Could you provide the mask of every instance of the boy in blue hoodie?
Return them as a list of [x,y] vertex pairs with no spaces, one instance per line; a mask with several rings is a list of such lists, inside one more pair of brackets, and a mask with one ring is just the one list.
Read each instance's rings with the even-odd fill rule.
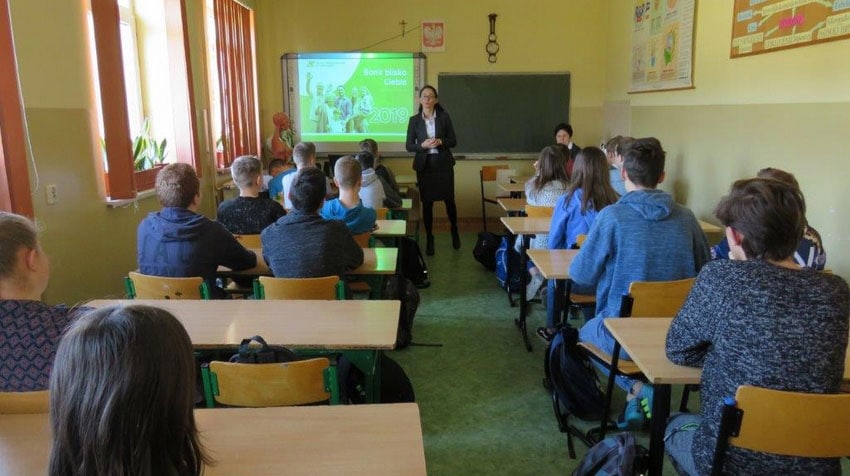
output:
[[150,213],[139,225],[137,232],[137,255],[139,271],[147,275],[170,277],[184,277],[201,276],[207,282],[214,298],[226,298],[226,293],[216,285],[216,270],[220,264],[237,271],[256,267],[256,255],[242,246],[224,226],[197,213],[200,200],[200,182],[192,166],[183,162],[165,166],[158,174],[156,180],[156,194],[163,208],[158,212]]
[[[644,138],[633,141],[624,153],[623,176],[627,192],[617,203],[608,206],[599,212],[584,243],[569,269],[570,277],[580,289],[591,290],[596,289],[596,315],[580,329],[579,340],[590,342],[606,352],[612,353],[615,341],[603,324],[603,318],[618,317],[622,294],[627,293],[630,282],[676,280],[694,277],[709,258],[707,240],[692,212],[685,207],[674,203],[672,196],[656,188],[664,179],[665,154],[656,138]],[[618,376],[617,383],[629,393],[625,415],[625,425],[632,428],[641,426],[644,417],[639,408],[640,399],[648,406],[651,398],[651,386],[644,386],[632,379]],[[631,359],[621,349],[620,359]]]
[[362,181],[362,169],[360,163],[351,156],[346,156],[337,160],[334,167],[334,181],[339,189],[339,198],[326,201],[320,213],[325,220],[342,220],[354,235],[360,234],[372,230],[376,221],[376,213],[374,209],[363,206],[359,197]]

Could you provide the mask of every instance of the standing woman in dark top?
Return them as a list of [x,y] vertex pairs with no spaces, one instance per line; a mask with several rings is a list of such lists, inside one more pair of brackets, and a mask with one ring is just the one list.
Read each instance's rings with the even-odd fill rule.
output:
[[426,254],[430,256],[434,255],[433,218],[433,202],[444,200],[447,214],[451,224],[452,244],[455,249],[461,248],[457,225],[457,211],[454,190],[454,168],[455,161],[450,149],[456,145],[457,141],[450,117],[438,102],[438,95],[434,86],[426,85],[419,92],[420,112],[410,118],[407,131],[406,150],[415,153],[413,168],[416,172],[423,206],[423,216],[427,237]]

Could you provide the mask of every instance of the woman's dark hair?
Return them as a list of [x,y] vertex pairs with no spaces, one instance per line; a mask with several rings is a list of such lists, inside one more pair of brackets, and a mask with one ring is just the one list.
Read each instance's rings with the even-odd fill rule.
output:
[[50,476],[153,475],[199,475],[204,464],[210,464],[199,442],[194,418],[195,374],[193,351],[189,336],[178,320],[167,311],[150,306],[134,305],[125,307],[116,306],[93,310],[79,318],[70,328],[59,343],[50,381],[50,416],[53,438],[49,467]]
[[[420,90],[418,96],[421,97],[423,93],[426,89],[430,89],[434,94],[435,98],[439,98],[436,88],[430,85],[426,84]],[[444,110],[440,103],[438,101],[434,107],[435,111],[439,111],[443,112]],[[420,103],[418,111],[420,115],[422,112],[422,105]]]
[[753,178],[736,181],[732,186],[729,194],[721,199],[715,210],[715,214],[724,226],[730,227],[743,235],[742,246],[747,259],[768,259],[778,261],[786,259],[793,254],[802,238],[806,222],[805,217],[805,200],[800,190],[792,185],[778,180],[766,178]]
[[581,207],[581,212],[585,213],[589,210],[601,211],[605,207],[618,201],[619,196],[610,183],[610,175],[609,168],[605,153],[597,147],[584,147],[578,154],[572,172],[572,180],[566,191],[567,197],[564,203],[565,209],[570,202],[574,193],[578,190],[582,190]]
[[566,164],[567,158],[560,148],[552,146],[546,146],[540,153],[538,157],[538,172],[530,181],[532,189],[535,193],[539,193],[548,183],[555,181],[560,181],[565,185],[569,183],[569,179],[566,170]]
[[573,135],[573,129],[570,124],[564,123],[558,123],[560,124],[556,125],[553,131],[553,134],[555,137],[560,130],[565,130],[571,138]]

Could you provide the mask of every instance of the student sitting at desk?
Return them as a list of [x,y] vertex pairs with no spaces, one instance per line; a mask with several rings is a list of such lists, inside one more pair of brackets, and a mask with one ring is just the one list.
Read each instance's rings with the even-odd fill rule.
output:
[[97,476],[118,475],[167,475],[198,476],[210,462],[200,443],[193,413],[195,394],[195,362],[190,338],[180,322],[167,311],[155,307],[135,305],[110,307],[94,310],[81,317],[68,331],[58,347],[56,364],[50,382],[50,418],[52,441],[48,474]]
[[334,220],[325,220],[319,214],[326,192],[326,177],[317,167],[306,167],[296,173],[292,182],[289,198],[294,206],[294,210],[261,232],[264,258],[269,265],[275,277],[298,278],[321,277],[342,274],[361,265],[363,261],[363,251],[355,241],[351,232],[342,221]]
[[627,193],[621,171],[623,164],[623,154],[629,143],[634,139],[630,137],[624,137],[619,135],[610,139],[605,145],[605,151],[609,167],[610,183],[613,189],[621,196]]
[[[817,231],[806,223],[804,229],[803,235],[793,256],[796,263],[803,267],[811,268],[817,270],[822,270],[825,268],[826,256],[820,235]],[[764,168],[757,173],[757,177],[778,180],[800,190],[799,184],[793,175],[780,169],[770,168]],[[718,244],[711,248],[711,259],[728,259],[730,251],[728,240],[724,237]]]
[[[709,262],[701,271],[687,300],[673,321],[667,336],[666,354],[673,363],[701,368],[701,415],[683,414],[674,416],[667,425],[666,450],[680,473],[690,475],[709,474],[717,441],[724,397],[734,397],[739,385],[751,385],[779,390],[814,393],[839,393],[847,345],[850,296],[847,283],[838,276],[801,268],[793,257],[806,227],[804,198],[797,187],[777,180],[755,178],[737,181],[718,205],[715,214],[724,225],[732,259]],[[771,455],[730,447],[726,454],[723,474],[778,474],[821,475],[841,473],[838,459],[811,459]]]
[[342,220],[350,230],[355,235],[370,231],[375,227],[376,219],[376,213],[374,209],[363,206],[359,196],[362,177],[362,170],[359,162],[351,156],[344,156],[337,160],[334,167],[334,180],[340,191],[339,198],[326,201],[320,213],[327,220]]
[[241,156],[235,160],[231,166],[231,175],[240,192],[239,197],[222,202],[218,207],[217,221],[234,234],[258,234],[267,226],[286,214],[282,206],[275,201],[265,198],[259,198],[259,192],[262,181],[262,164],[255,156]]
[[[540,153],[534,164],[535,174],[525,185],[525,191],[527,204],[533,206],[553,207],[565,191],[569,183],[569,179],[566,172],[566,156],[557,148],[553,146],[546,146]],[[527,300],[531,300],[536,294],[544,280],[541,273],[529,262],[529,271],[531,279],[526,288]],[[548,234],[537,234],[531,241],[530,249],[547,249]]]
[[399,187],[397,183],[393,172],[381,163],[381,155],[379,152],[377,143],[375,140],[366,138],[359,143],[360,150],[369,152],[375,157],[375,173],[382,179],[385,186],[385,192],[387,196],[391,196],[387,191],[387,187],[397,194],[399,193]]
[[295,167],[287,167],[287,163],[281,159],[274,159],[269,163],[268,170],[271,177],[268,183],[268,188],[269,198],[279,203],[283,203],[283,182],[284,177],[296,171]]
[[41,302],[41,296],[47,287],[49,276],[49,265],[47,257],[40,245],[35,225],[27,218],[12,213],[0,212],[0,392],[21,392],[47,389],[49,376],[58,344],[63,331],[76,317],[82,309],[70,309],[63,305],[51,306]]
[[[617,202],[600,211],[569,270],[570,277],[580,289],[596,290],[597,315],[580,328],[579,339],[590,342],[609,354],[613,352],[614,340],[603,324],[603,318],[619,316],[621,296],[628,292],[630,282],[676,280],[694,277],[708,260],[709,253],[705,236],[692,212],[688,209],[675,203],[670,195],[656,188],[664,179],[665,154],[656,138],[644,138],[634,141],[626,153],[624,164],[624,178],[628,192]],[[646,420],[640,404],[651,405],[652,387],[621,376],[616,381],[628,394],[622,427],[640,428]],[[625,352],[621,351],[620,358],[631,359]]]
[[[548,243],[548,249],[568,249],[576,247],[578,236],[582,234],[586,235],[600,210],[618,201],[619,197],[608,181],[607,162],[604,154],[600,149],[593,147],[586,147],[579,152],[573,170],[572,180],[566,192],[556,202],[550,228]],[[554,337],[555,300],[562,298],[556,295],[555,282],[550,280],[547,295],[547,327],[537,329],[538,335],[548,342]]]
[[247,250],[221,225],[197,213],[200,202],[200,182],[192,166],[184,163],[167,164],[158,174],[156,180],[156,194],[163,208],[158,212],[150,213],[139,225],[137,235],[137,255],[139,272],[148,275],[170,277],[187,277],[200,276],[206,281],[214,298],[225,298],[226,294],[216,283],[216,272],[219,264],[237,271],[251,268],[256,265],[256,257],[252,251]]
[[375,158],[369,151],[361,151],[355,157],[360,164],[362,169],[362,186],[359,194],[364,206],[375,209],[383,207],[394,208],[401,206],[402,202],[401,197],[386,184],[381,177],[377,175],[374,169]]
[[[298,171],[310,167],[316,168],[316,146],[311,142],[299,142],[293,150],[293,159],[296,165]],[[290,188],[295,175],[292,173],[287,173],[282,179],[282,198],[284,206],[287,210],[293,209],[293,205],[290,199]],[[326,178],[326,189],[329,196],[334,193],[332,185],[329,178]]]

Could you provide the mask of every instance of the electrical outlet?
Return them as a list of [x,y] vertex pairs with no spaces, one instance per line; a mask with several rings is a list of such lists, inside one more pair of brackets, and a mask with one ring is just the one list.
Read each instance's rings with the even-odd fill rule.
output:
[[58,201],[58,196],[57,187],[54,183],[49,185],[46,185],[45,190],[46,191],[47,203],[50,205],[56,204]]

